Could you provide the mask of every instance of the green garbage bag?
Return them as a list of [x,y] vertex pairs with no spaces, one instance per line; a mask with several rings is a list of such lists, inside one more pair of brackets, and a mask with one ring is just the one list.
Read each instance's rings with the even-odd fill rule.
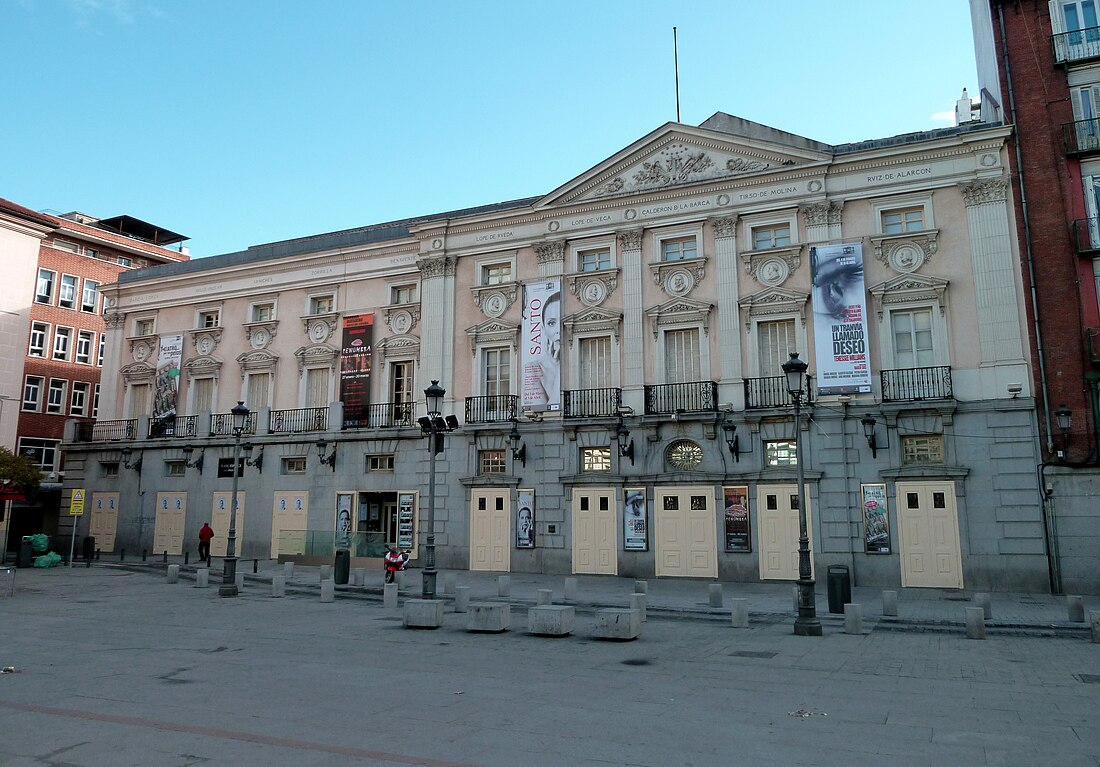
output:
[[39,567],[43,568],[57,566],[61,564],[62,559],[60,555],[52,551],[44,555],[35,558],[33,565],[33,567]]
[[29,535],[33,551],[38,552],[45,552],[48,546],[48,537],[44,534],[41,533],[30,536]]

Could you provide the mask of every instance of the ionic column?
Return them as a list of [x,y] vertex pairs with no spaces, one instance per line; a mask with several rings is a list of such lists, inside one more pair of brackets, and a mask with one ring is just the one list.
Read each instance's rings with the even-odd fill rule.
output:
[[737,215],[710,219],[715,241],[715,273],[717,277],[717,304],[719,333],[718,337],[720,366],[720,401],[739,401],[742,394],[740,386],[742,379],[742,339],[738,311],[739,285],[739,271],[737,262],[736,231]]
[[421,327],[428,330],[421,333],[420,363],[422,384],[425,380],[438,379],[448,390],[448,399],[453,400],[466,386],[461,387],[453,380],[454,368],[454,347],[455,285],[456,259],[442,254],[425,256],[416,262],[421,273],[420,298],[422,321]]
[[559,240],[536,244],[535,249],[540,279],[550,279],[559,277],[563,274],[565,247],[565,241]]
[[618,232],[618,245],[622,268],[623,300],[622,382],[624,404],[631,406],[639,413],[644,412],[644,387],[645,379],[644,357],[643,272],[642,249],[642,229]]

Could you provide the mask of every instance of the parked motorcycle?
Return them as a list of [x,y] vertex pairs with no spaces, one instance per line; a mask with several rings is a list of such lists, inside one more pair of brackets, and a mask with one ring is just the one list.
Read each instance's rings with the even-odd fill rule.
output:
[[406,570],[407,564],[410,557],[409,552],[396,550],[391,547],[387,547],[387,551],[384,556],[383,561],[385,572],[385,583],[393,583],[395,580],[395,573]]

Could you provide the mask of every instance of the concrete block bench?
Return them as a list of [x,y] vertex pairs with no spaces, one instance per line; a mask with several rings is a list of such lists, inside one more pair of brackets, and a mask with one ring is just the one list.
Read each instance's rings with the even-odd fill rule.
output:
[[635,639],[640,635],[641,625],[641,616],[639,611],[631,609],[606,608],[597,610],[595,614],[595,638],[627,641]]
[[443,600],[433,600],[415,599],[406,601],[404,605],[403,624],[405,628],[416,629],[436,629],[442,626],[444,605]]
[[493,632],[498,633],[508,630],[510,625],[510,605],[506,604],[486,603],[472,603],[468,605],[467,618],[467,630],[473,632]]
[[575,608],[571,606],[546,604],[533,606],[528,611],[528,633],[544,636],[566,636],[573,632],[575,620]]

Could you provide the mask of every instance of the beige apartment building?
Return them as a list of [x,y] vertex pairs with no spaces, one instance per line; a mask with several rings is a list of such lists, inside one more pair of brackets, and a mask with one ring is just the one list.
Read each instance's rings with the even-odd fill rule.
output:
[[[194,553],[199,526],[212,520],[215,557],[224,552],[234,471],[238,471],[238,544],[242,558],[331,558],[338,547],[368,559],[392,543],[422,556],[431,475],[423,390],[435,379],[447,390],[442,415],[457,417],[435,461],[436,541],[440,568],[754,581],[797,579],[798,462],[802,461],[815,576],[829,565],[847,565],[856,584],[1039,590],[1048,588],[1047,538],[1036,486],[1036,429],[1004,125],[979,123],[834,147],[718,112],[700,126],[667,123],[546,195],[261,245],[239,252],[124,273],[106,292],[108,334],[99,421],[73,430],[66,442],[65,492],[85,490],[89,511],[76,528],[104,551]],[[782,367],[794,352],[810,366],[798,454],[792,404]],[[249,409],[243,459],[235,463],[230,410],[240,400]]]

